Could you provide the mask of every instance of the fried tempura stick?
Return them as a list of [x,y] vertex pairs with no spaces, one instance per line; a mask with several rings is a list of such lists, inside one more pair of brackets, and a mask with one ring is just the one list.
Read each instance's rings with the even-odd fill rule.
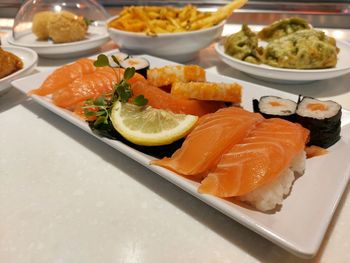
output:
[[202,100],[210,100],[230,102],[237,103],[241,103],[241,94],[242,88],[239,84],[235,83],[230,84],[222,83],[197,82],[188,82],[190,83],[177,82],[172,85],[171,94],[182,98]]

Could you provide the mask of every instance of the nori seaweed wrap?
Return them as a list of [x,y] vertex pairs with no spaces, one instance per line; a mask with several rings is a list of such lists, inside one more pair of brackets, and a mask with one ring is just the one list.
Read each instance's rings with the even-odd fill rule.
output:
[[306,128],[310,130],[310,140],[308,145],[314,145],[319,146],[325,148],[329,147],[335,143],[340,139],[341,123],[341,106],[333,101],[322,101],[312,98],[308,97],[304,97],[298,104],[296,112],[296,121]]
[[295,120],[295,113],[297,106],[296,102],[278,97],[274,96],[264,96],[259,99],[261,100],[254,99],[253,102],[253,108],[254,112],[256,112],[260,113],[266,118],[279,118],[294,122]]
[[94,121],[88,122],[89,126],[94,134],[111,139],[119,141],[134,149],[139,151],[145,154],[158,158],[171,157],[175,151],[179,149],[183,143],[184,139],[182,138],[172,143],[167,145],[155,146],[147,146],[137,145],[130,142],[117,132],[113,126],[112,122],[109,119],[107,124],[103,123],[97,129],[94,125]]
[[124,60],[120,62],[121,67],[126,69],[126,68],[130,67],[134,67],[136,72],[147,78],[147,71],[150,67],[150,65],[149,61],[144,58],[140,57],[129,57]]

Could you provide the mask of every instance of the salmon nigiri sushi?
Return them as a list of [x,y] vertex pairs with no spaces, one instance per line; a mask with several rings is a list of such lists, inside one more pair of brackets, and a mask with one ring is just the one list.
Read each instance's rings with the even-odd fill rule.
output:
[[255,126],[258,122],[263,121],[263,117],[259,114],[250,112],[237,107],[230,107],[221,109],[214,113],[206,115],[200,118],[196,127],[186,138],[181,148],[175,152],[171,158],[164,158],[160,160],[153,161],[152,163],[169,169],[183,175],[198,177],[194,175],[199,175],[207,172],[211,169],[215,168],[221,156],[226,152],[234,145],[242,141]]
[[76,79],[81,77],[85,74],[88,74],[94,72],[96,68],[93,64],[93,60],[86,58],[82,58],[71,64],[65,65],[57,69],[51,74],[49,76],[42,84],[39,88],[31,91],[30,94],[34,94],[38,95],[43,96],[50,94],[64,88],[69,84]]
[[256,129],[252,130],[248,136],[241,142],[235,145],[224,154],[222,156],[216,167],[202,182],[198,192],[212,194],[221,197],[234,197],[239,196],[241,200],[246,201],[262,211],[274,209],[277,204],[281,204],[284,196],[289,193],[292,184],[294,180],[294,172],[303,173],[305,164],[305,154],[304,149],[309,136],[309,131],[300,125],[284,120],[277,118],[266,120],[258,124]]

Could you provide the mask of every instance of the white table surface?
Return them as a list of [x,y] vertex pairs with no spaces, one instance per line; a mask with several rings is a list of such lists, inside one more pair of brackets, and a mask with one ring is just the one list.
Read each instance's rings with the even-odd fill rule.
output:
[[[56,263],[91,262],[142,262],[147,263],[172,262],[350,262],[350,199],[348,186],[340,202],[318,254],[312,260],[300,259],[268,241],[193,197],[127,157],[89,135],[35,103],[14,88],[0,98],[0,262],[13,263],[31,262],[35,263],[52,262]],[[344,108],[350,109],[350,74],[335,79],[302,85],[278,85],[256,80],[227,66],[218,60],[212,46],[201,51],[199,58],[190,62],[199,64],[210,71],[298,94],[308,95],[323,99],[330,98],[342,104]],[[69,62],[69,60],[53,60],[39,59],[38,71]],[[110,50],[114,44],[108,43],[102,50]]]

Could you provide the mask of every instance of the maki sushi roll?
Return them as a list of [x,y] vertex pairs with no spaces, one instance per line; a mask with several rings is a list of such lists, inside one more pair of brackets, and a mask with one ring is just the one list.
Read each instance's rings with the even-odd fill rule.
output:
[[129,58],[129,55],[125,53],[121,52],[116,52],[118,53],[114,53],[111,58],[109,58],[110,65],[112,65],[114,67],[121,67],[120,63],[126,59]]
[[120,62],[120,66],[123,68],[134,67],[137,73],[138,73],[147,78],[147,70],[149,69],[150,65],[150,63],[146,59],[139,57],[129,57]]
[[333,101],[322,101],[312,98],[308,97],[304,97],[298,104],[296,112],[296,116],[297,122],[301,124],[304,127],[310,130],[310,138],[309,145],[314,145],[319,146],[325,148],[329,147],[335,143],[340,139],[341,123],[341,106],[337,103]]
[[253,102],[253,108],[254,112],[256,112],[260,113],[266,118],[281,118],[290,121],[294,122],[295,120],[295,114],[297,106],[297,103],[291,100],[285,99],[279,97],[273,96],[264,96],[259,99],[261,100],[254,99]]

